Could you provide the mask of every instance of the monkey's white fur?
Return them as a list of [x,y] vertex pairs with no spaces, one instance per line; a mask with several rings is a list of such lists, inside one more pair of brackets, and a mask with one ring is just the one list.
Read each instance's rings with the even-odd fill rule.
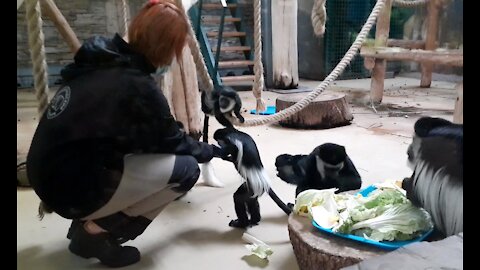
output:
[[263,167],[259,168],[246,168],[243,164],[242,160],[243,156],[243,144],[238,140],[234,140],[233,144],[234,143],[238,150],[237,159],[237,170],[247,184],[248,188],[253,191],[253,197],[258,197],[269,191],[270,187],[270,180],[268,175]]
[[417,196],[418,199],[421,204],[431,214],[432,218],[441,231],[445,232],[447,236],[453,235],[463,231],[463,186],[452,185],[450,181],[452,181],[443,168],[436,171],[424,161],[418,161],[415,165],[415,174],[414,183]]

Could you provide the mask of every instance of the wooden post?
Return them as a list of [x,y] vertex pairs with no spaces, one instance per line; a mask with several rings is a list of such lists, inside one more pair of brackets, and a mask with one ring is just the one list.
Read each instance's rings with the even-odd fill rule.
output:
[[455,103],[455,107],[453,117],[453,122],[459,124],[463,124],[463,81],[456,86],[457,98]]
[[52,0],[43,0],[42,3],[43,3],[42,7],[44,8],[44,12],[55,25],[57,29],[60,33],[70,48],[74,55],[81,45],[77,37],[65,18]]
[[169,104],[172,114],[176,120],[182,122],[185,132],[197,140],[202,134],[203,122],[201,107],[200,94],[197,81],[196,67],[189,47],[185,46],[183,50],[181,59],[174,59],[168,72],[164,74],[163,79],[159,83],[160,89],[161,89]]
[[[371,93],[370,93],[372,102],[377,104],[381,102],[383,97],[384,86],[384,82],[386,67],[386,60],[382,59],[376,59],[372,70],[371,79]],[[375,37],[375,47],[381,46],[384,47],[386,46],[389,35],[390,19],[391,12],[392,0],[386,0],[385,6],[379,15],[377,22]]]
[[[438,29],[439,21],[439,9],[441,4],[440,1],[434,0],[430,0],[427,4],[427,27],[425,45],[425,50],[433,50],[437,48]],[[429,63],[423,63],[421,66],[421,80],[420,87],[427,88],[431,86],[432,76],[433,64]]]
[[297,37],[297,13],[298,5],[297,0],[275,0],[271,2],[271,13],[275,16],[271,16],[272,24],[272,54],[273,76],[273,87],[281,89],[293,89],[298,87],[298,60]]

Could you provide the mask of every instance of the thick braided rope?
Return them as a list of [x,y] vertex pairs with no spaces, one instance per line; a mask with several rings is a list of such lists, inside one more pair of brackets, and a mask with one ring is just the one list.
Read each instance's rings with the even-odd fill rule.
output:
[[424,5],[430,0],[414,0],[410,1],[406,0],[394,0],[392,4],[393,6],[398,7],[411,8],[423,5]]
[[265,111],[265,102],[262,98],[262,93],[264,86],[264,79],[262,57],[262,50],[261,27],[261,0],[254,0],[254,62],[254,76],[253,94],[256,99],[256,110],[257,114],[260,112]]
[[235,125],[240,126],[255,126],[274,123],[287,118],[303,109],[321,93],[325,90],[325,88],[341,74],[356,54],[361,47],[370,30],[375,23],[379,13],[385,5],[385,0],[378,0],[373,9],[366,22],[357,36],[354,42],[349,49],[340,62],[330,74],[319,84],[315,90],[310,93],[304,98],[292,106],[275,114],[253,119],[247,119],[244,123],[240,123],[237,118],[230,117],[230,121]]
[[127,4],[127,0],[122,0],[122,8],[123,14],[124,26],[124,36],[127,37],[128,37],[128,19]]
[[189,17],[186,13],[185,9],[181,0],[176,0],[177,6],[182,10],[186,17],[188,22],[188,31],[189,37],[187,37],[187,41],[196,67],[197,73],[198,78],[199,76],[199,88],[210,93],[213,89],[213,82],[209,74],[197,39],[191,22]]
[[326,10],[325,6],[326,0],[315,0],[314,3],[312,10],[311,17],[312,24],[314,32],[314,34],[318,37],[323,36],[324,32],[325,32],[326,14]]
[[39,115],[42,115],[48,104],[48,82],[47,65],[45,56],[44,39],[44,35],[42,29],[43,22],[41,16],[41,12],[40,5],[38,0],[27,0],[25,2],[28,31],[28,38],[33,69],[35,91],[37,99],[39,103],[37,108]]

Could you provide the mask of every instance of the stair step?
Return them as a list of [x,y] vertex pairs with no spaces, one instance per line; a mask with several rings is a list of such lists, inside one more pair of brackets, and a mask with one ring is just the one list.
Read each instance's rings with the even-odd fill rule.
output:
[[[244,37],[246,36],[246,32],[228,31],[225,32],[224,31],[222,37],[226,37],[224,38],[231,37]],[[218,37],[218,32],[216,31],[209,31],[211,32],[207,32],[207,37]]]
[[[222,52],[242,51],[249,51],[252,49],[248,46],[228,46],[224,47],[221,47],[220,50]],[[216,47],[214,47],[211,49],[215,52],[216,51]]]
[[[222,9],[223,7],[221,3],[205,3],[202,5],[202,9],[210,9],[208,10],[217,9]],[[227,7],[230,8],[234,9],[237,8],[237,4],[227,4]]]
[[[210,17],[203,17],[202,19],[202,23],[214,23],[218,24],[221,22],[221,18],[222,17],[218,16]],[[241,18],[233,17],[225,17],[225,22],[240,22],[241,20]]]
[[242,75],[238,76],[231,76],[221,77],[222,81],[225,85],[229,85],[234,84],[240,82],[251,82],[253,83],[255,76],[253,75]]
[[231,61],[221,61],[218,63],[219,68],[227,68],[242,67],[252,65],[254,65],[254,61],[246,60],[235,60]]

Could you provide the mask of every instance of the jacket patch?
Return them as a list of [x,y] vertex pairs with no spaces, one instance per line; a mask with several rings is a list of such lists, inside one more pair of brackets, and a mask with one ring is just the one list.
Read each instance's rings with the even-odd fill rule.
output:
[[64,88],[60,89],[51,101],[49,106],[47,110],[47,117],[48,119],[52,119],[56,117],[62,113],[66,108],[70,100],[71,90],[69,86],[65,86]]

